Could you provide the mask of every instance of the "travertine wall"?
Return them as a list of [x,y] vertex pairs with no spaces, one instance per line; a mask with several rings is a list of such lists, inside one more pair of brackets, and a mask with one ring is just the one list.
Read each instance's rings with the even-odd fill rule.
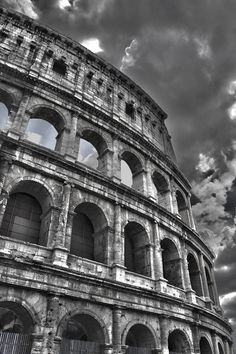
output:
[[[37,244],[20,240],[4,234],[0,234],[1,284],[0,317],[4,310],[13,311],[23,324],[23,332],[33,337],[31,353],[59,353],[66,327],[70,321],[77,319],[88,333],[88,341],[97,341],[104,353],[132,353],[129,347],[151,347],[153,353],[204,353],[204,345],[208,345],[212,353],[231,353],[231,329],[220,308],[213,272],[213,254],[196,231],[190,205],[190,184],[177,168],[169,135],[165,127],[166,114],[144,91],[119,71],[78,44],[43,27],[24,16],[3,10],[0,19],[0,100],[8,109],[8,118],[0,134],[1,153],[0,170],[0,224],[4,219],[7,204],[13,194],[26,193],[36,199],[42,209],[40,238]],[[79,209],[89,219],[93,227],[94,250],[95,259],[88,259],[74,255],[71,251],[71,244],[73,220]],[[38,117],[54,125],[58,135],[55,151],[28,141],[26,131],[30,119]],[[99,155],[98,169],[89,168],[78,161],[80,137],[93,144]],[[121,159],[127,162],[133,174],[133,185],[130,189],[121,182]],[[194,265],[199,276],[196,280],[199,293],[192,289],[190,273],[191,265],[187,260],[189,253],[195,259]],[[127,241],[133,248],[134,256],[140,263],[131,271],[125,266],[130,260],[125,249]],[[56,60],[61,60],[61,72],[55,69]]]

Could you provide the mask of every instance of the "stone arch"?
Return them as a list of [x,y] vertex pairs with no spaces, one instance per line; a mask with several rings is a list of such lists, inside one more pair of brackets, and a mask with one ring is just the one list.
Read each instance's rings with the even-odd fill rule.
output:
[[70,350],[72,347],[76,349],[76,353],[81,354],[85,351],[89,349],[89,352],[100,353],[100,349],[104,347],[104,344],[109,342],[109,336],[105,325],[101,319],[96,315],[90,311],[83,310],[81,311],[76,310],[72,313],[67,314],[63,319],[59,325],[58,330],[62,338],[61,349],[62,352],[71,352]]
[[209,295],[210,299],[215,303],[214,288],[213,282],[210,270],[207,264],[206,263],[204,268],[207,282],[207,283]]
[[6,207],[1,226],[1,234],[24,241],[45,246],[47,246],[49,226],[51,218],[52,195],[42,182],[26,177],[22,178],[18,178],[8,185],[6,189],[9,193],[9,198]]
[[12,93],[9,92],[3,88],[0,88],[0,101],[4,103],[6,106],[8,110],[9,111],[10,111],[12,106],[15,102],[15,98],[12,94]]
[[201,274],[198,262],[197,262],[196,258],[193,254],[192,252],[189,252],[187,257],[189,274],[190,278],[191,285],[192,289],[196,292],[196,295],[200,296],[204,295],[203,294],[201,279]]
[[97,262],[106,263],[107,261],[107,252],[106,248],[108,233],[108,222],[106,217],[102,209],[96,204],[91,202],[86,201],[79,204],[75,209],[75,214],[73,220],[71,243],[70,253],[78,256],[97,261]]
[[185,332],[179,329],[175,329],[169,333],[168,340],[168,346],[169,352],[170,354],[173,353],[189,354],[191,351],[191,347],[189,339]]
[[[57,109],[50,107],[46,105],[39,105],[31,108],[29,112],[29,119],[27,128],[26,132],[28,139],[39,144],[52,149],[56,151],[60,151],[62,146],[63,134],[64,130],[67,125],[66,121],[62,114]],[[35,133],[38,137],[32,136],[34,137],[29,139],[30,134]],[[42,138],[38,141],[39,137]]]
[[[132,175],[132,180],[129,185],[138,191],[143,191],[143,176],[142,178],[143,166],[140,157],[139,157],[133,152],[124,149],[119,155],[121,162],[124,161],[127,165]],[[122,174],[122,169],[121,172]]]
[[168,209],[169,208],[169,204],[168,197],[169,187],[167,179],[161,173],[156,170],[155,170],[152,175],[152,180],[156,190],[156,197],[158,204]]
[[224,347],[222,343],[221,343],[219,340],[217,344],[218,348],[219,354],[224,354],[224,350],[223,347]]
[[151,277],[150,253],[150,244],[148,235],[146,230],[141,224],[134,221],[128,221],[124,228],[124,264],[127,270],[143,275]]
[[201,336],[199,343],[200,350],[200,354],[212,354],[214,353],[211,341],[205,336]]
[[[100,132],[93,128],[85,127],[80,131],[80,138],[79,157],[79,161],[93,168],[97,168],[99,171],[103,172],[107,171],[107,160],[108,144]],[[88,150],[87,155],[83,156],[83,146]],[[86,142],[90,144],[86,146]],[[97,163],[94,161],[97,160]]]
[[187,203],[185,195],[179,190],[177,190],[176,193],[176,199],[178,211],[178,214],[183,221],[188,224],[189,224],[189,216]]
[[35,322],[32,312],[27,308],[19,301],[14,301],[7,299],[5,300],[1,299],[0,304],[0,331],[5,332],[20,333],[29,334],[33,333]]
[[63,332],[66,326],[67,321],[72,317],[77,316],[75,315],[81,314],[89,316],[95,319],[103,331],[103,334],[105,343],[109,343],[110,342],[110,338],[107,326],[103,319],[93,310],[89,309],[85,309],[83,305],[83,307],[81,306],[82,307],[77,307],[73,310],[67,312],[63,317],[59,323],[57,330],[57,336],[62,337]]
[[11,93],[8,92],[8,91],[1,88],[0,89],[0,129],[4,129],[6,126],[7,121],[9,113],[15,100]]
[[169,238],[165,237],[160,243],[162,250],[163,273],[165,279],[167,279],[169,283],[170,284],[177,287],[183,288],[183,284],[181,266],[181,259],[179,255],[178,249],[174,242]]
[[145,353],[150,354],[152,353],[152,350],[157,348],[157,342],[156,334],[154,330],[147,322],[138,320],[133,320],[128,323],[122,335],[122,344],[128,346],[127,351],[126,349],[126,354],[133,353],[135,349],[141,351],[141,349],[145,350]]

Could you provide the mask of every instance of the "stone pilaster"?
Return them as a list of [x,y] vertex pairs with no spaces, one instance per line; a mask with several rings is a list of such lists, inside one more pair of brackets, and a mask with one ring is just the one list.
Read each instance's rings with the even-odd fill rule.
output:
[[205,271],[205,267],[204,262],[203,255],[201,252],[199,255],[199,263],[202,277],[203,289],[203,294],[205,298],[205,299],[209,301],[210,300],[209,293],[208,285]]
[[114,207],[114,232],[113,253],[113,279],[123,281],[125,277],[125,269],[126,269],[124,265],[124,237],[122,236],[121,223],[121,208],[120,204],[116,203]]
[[219,351],[217,341],[217,336],[215,332],[212,334],[212,341],[214,350],[214,354],[219,354]]
[[26,115],[27,108],[30,98],[30,92],[27,90],[25,90],[22,97],[18,110],[14,118],[14,120],[11,127],[8,132],[8,135],[13,138],[18,139],[23,136],[25,132],[24,129],[27,124],[29,117],[27,113]]
[[77,160],[78,154],[79,151],[76,151],[75,146],[76,148],[76,144],[77,126],[78,120],[79,118],[77,112],[72,112],[71,116],[71,120],[70,131],[68,138],[68,142],[66,150],[65,158],[70,161],[74,162]]
[[115,306],[113,309],[113,322],[112,331],[113,337],[112,335],[113,341],[112,339],[113,345],[113,354],[116,354],[120,353],[122,345],[121,340],[121,322],[122,308],[118,306]]
[[65,182],[64,188],[63,192],[62,205],[61,211],[59,216],[58,225],[56,232],[52,257],[53,257],[52,261],[54,265],[67,267],[67,258],[69,250],[66,247],[66,230],[68,215],[70,200],[71,191],[72,185],[69,183]]
[[59,302],[59,297],[53,294],[51,294],[47,299],[47,314],[45,328],[45,340],[44,349],[43,353],[52,354],[57,354],[57,348],[54,348],[55,344],[54,339],[55,341],[57,327],[58,325],[58,320],[60,313],[59,314],[60,309]]
[[168,343],[168,338],[169,334],[168,325],[169,325],[168,321],[168,317],[163,315],[160,319],[160,326],[161,344],[162,354],[169,354]]
[[192,333],[193,343],[194,354],[200,354],[200,342],[199,331],[198,322],[197,322],[193,324],[191,328],[192,329]]

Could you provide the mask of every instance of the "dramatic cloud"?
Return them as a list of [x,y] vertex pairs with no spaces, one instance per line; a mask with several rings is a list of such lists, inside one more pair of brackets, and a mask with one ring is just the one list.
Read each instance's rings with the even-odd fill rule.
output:
[[[29,15],[82,43],[90,39],[99,39],[98,48],[102,48],[101,56],[123,71],[147,91],[169,115],[166,123],[171,134],[179,165],[193,185],[193,191],[201,201],[194,208],[198,224],[202,231],[203,237],[207,239],[212,246],[217,245],[218,256],[216,262],[219,288],[222,295],[236,292],[235,276],[236,272],[235,232],[233,220],[236,204],[236,158],[235,154],[236,126],[236,24],[235,20],[236,0],[181,0],[177,1],[145,0],[42,0],[6,1],[0,0],[0,5],[9,7]],[[235,296],[224,298],[222,304],[235,324]]]
[[104,50],[100,47],[100,43],[99,39],[95,38],[92,38],[84,40],[80,43],[84,46],[93,52],[96,53],[102,52]]

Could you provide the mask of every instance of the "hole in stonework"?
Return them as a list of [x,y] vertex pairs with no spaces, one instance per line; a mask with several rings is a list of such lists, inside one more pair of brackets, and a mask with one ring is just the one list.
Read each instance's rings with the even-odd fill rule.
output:
[[65,60],[59,59],[61,60],[54,60],[53,67],[53,71],[62,76],[65,76],[66,74],[67,67],[64,61]]
[[123,160],[121,160],[121,182],[127,186],[130,187],[132,187],[133,181],[133,177],[132,172],[128,164]]
[[26,139],[36,144],[38,144],[48,148],[54,150],[56,145],[56,139],[58,134],[56,130],[53,126],[53,125],[44,120],[36,118],[32,118],[29,122],[26,132]]
[[5,104],[1,102],[0,103],[0,129],[3,129],[5,126],[7,120],[8,114],[8,110]]
[[84,139],[80,139],[80,143],[79,152],[78,161],[86,165],[95,169],[97,169],[98,165],[98,153],[94,146],[86,140]]
[[125,113],[128,115],[132,118],[134,118],[135,114],[135,110],[134,106],[132,102],[126,102],[125,109]]

